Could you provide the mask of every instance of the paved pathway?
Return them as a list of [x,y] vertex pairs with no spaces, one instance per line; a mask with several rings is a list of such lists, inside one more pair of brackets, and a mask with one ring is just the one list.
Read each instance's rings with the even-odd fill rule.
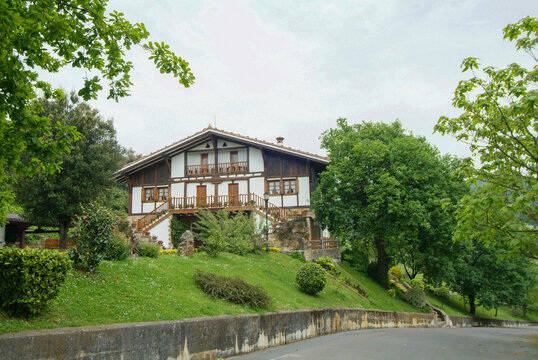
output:
[[471,360],[479,359],[496,360],[515,359],[519,360],[538,359],[538,351],[537,342],[532,340],[532,336],[538,337],[538,327],[512,329],[508,328],[459,328],[379,329],[355,331],[320,337],[287,345],[234,358],[243,360],[250,359],[306,359],[310,360],[323,359],[351,359],[355,360],[368,359],[392,360],[399,359],[428,360],[460,359]]

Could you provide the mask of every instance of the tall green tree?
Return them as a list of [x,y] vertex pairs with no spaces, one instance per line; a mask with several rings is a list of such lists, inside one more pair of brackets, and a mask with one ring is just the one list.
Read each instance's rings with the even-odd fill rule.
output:
[[328,226],[330,231],[346,239],[356,239],[355,242],[364,241],[373,244],[377,252],[377,278],[382,282],[386,281],[389,264],[397,262],[403,262],[412,276],[419,271],[428,271],[435,277],[441,272],[439,268],[449,263],[444,245],[451,242],[451,213],[443,210],[443,203],[447,198],[457,201],[466,189],[450,178],[456,160],[439,156],[438,150],[427,143],[424,138],[415,137],[406,133],[398,121],[391,124],[367,123],[349,125],[345,119],[338,119],[336,128],[324,132],[321,138],[323,147],[327,150],[331,162],[320,176],[320,183],[313,195],[312,202],[318,221]]
[[[102,81],[108,82],[108,98],[116,100],[129,94],[131,63],[125,59],[125,53],[135,45],[141,46],[148,51],[149,57],[161,72],[173,74],[183,86],[187,87],[194,83],[194,77],[187,62],[173,53],[165,43],[148,41],[149,33],[142,23],[131,24],[121,13],[114,11],[107,14],[107,0],[2,0],[0,4],[0,103],[0,222],[4,222],[7,203],[12,200],[13,195],[9,188],[15,175],[31,175],[39,171],[56,172],[60,167],[58,156],[68,150],[76,138],[76,130],[40,115],[39,102],[33,101],[41,94],[48,99],[63,97],[62,92],[41,79],[40,75],[47,72],[56,73],[66,66],[85,69],[84,85],[78,93],[85,99],[96,98],[99,90],[103,89]],[[31,161],[24,161],[23,154],[31,157]]]
[[509,25],[504,29],[504,38],[516,42],[516,49],[526,51],[535,65],[529,70],[515,63],[503,68],[481,67],[476,58],[466,58],[462,64],[463,72],[471,71],[471,78],[460,82],[455,91],[453,106],[463,111],[457,118],[440,117],[434,131],[455,136],[457,140],[467,143],[480,165],[475,169],[471,158],[467,160],[466,173],[480,184],[475,192],[463,199],[458,214],[458,225],[454,238],[462,240],[476,238],[487,243],[503,242],[509,246],[513,253],[519,253],[532,258],[538,258],[538,157],[538,71],[538,60],[534,52],[538,39],[538,21],[534,18],[526,17],[517,23]]
[[[117,170],[123,159],[122,150],[115,137],[116,133],[111,120],[103,121],[97,111],[91,108],[85,102],[79,102],[77,95],[73,94],[69,97],[54,101],[48,100],[42,100],[43,113],[38,115],[48,117],[63,125],[75,127],[81,137],[74,145],[70,152],[60,155],[58,160],[62,162],[62,171],[51,174],[46,172],[38,172],[32,177],[19,177],[15,189],[18,203],[24,208],[25,214],[37,222],[44,223],[58,224],[60,228],[60,248],[66,248],[68,227],[76,215],[80,213],[81,206],[98,198],[106,191],[114,186],[113,171]],[[52,141],[62,134],[53,134]]]
[[449,286],[467,299],[470,307],[470,314],[475,315],[477,305],[488,309],[496,308],[502,305],[523,305],[528,291],[535,285],[536,275],[533,271],[531,262],[526,258],[520,255],[509,259],[503,256],[505,246],[500,247],[473,240],[466,242],[460,242],[456,245],[459,249],[459,255],[453,263],[454,271],[452,278],[447,278]]

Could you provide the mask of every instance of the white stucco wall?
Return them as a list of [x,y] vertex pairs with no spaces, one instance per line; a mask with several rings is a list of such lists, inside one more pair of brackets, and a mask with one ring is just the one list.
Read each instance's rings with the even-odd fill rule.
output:
[[269,201],[271,203],[277,206],[282,207],[282,205],[281,196],[279,195],[277,196],[270,196]]
[[182,183],[175,183],[171,184],[171,189],[170,191],[171,195],[169,196],[174,197],[184,197],[184,184]]
[[149,202],[147,203],[143,203],[142,206],[142,212],[144,213],[148,213],[152,211],[156,208],[156,204],[153,202]]
[[132,190],[132,195],[131,199],[132,203],[131,206],[131,210],[133,214],[138,214],[142,212],[142,202],[141,197],[142,187],[133,187]]
[[170,233],[169,229],[170,227],[170,216],[169,216],[154,227],[151,229],[149,231],[152,236],[157,236],[157,240],[159,241],[163,241],[163,247],[168,249],[171,248]]
[[230,152],[233,151],[237,151],[238,155],[238,161],[240,162],[247,161],[247,152],[246,148],[240,148],[242,149],[226,150],[222,150],[222,149],[218,151],[218,155],[219,163],[229,163],[231,159],[230,158]]
[[263,177],[259,177],[255,178],[251,178],[250,181],[250,192],[255,194],[263,198],[263,195],[265,191],[265,182]]
[[[187,186],[187,195],[185,196],[189,197],[196,196],[196,187],[200,185],[200,183],[188,183]],[[202,185],[206,185],[206,196],[210,196],[215,194],[214,188],[214,184],[212,183],[206,182],[202,182],[201,186]]]
[[217,147],[219,148],[223,148],[223,147],[223,144],[225,143],[228,145],[224,148],[235,147],[243,146],[237,143],[222,139],[218,139],[217,142]]
[[[188,152],[187,155],[187,165],[201,165],[201,156],[202,152]],[[207,153],[208,155],[208,164],[214,164],[214,154],[211,150]]]
[[283,196],[283,202],[282,206],[286,207],[297,206],[297,196],[295,195],[285,195],[287,196]]
[[299,200],[299,206],[310,206],[310,189],[309,178],[307,177],[300,177],[298,178]]
[[179,177],[184,177],[184,153],[181,153],[177,155],[171,158],[171,176],[172,178]]
[[250,147],[249,150],[249,167],[250,165],[249,171],[252,172],[263,172],[264,168],[264,166],[262,154],[260,150],[256,148]]
[[[203,143],[194,147],[189,149],[190,150],[208,150],[213,149],[213,146],[211,141],[207,141]],[[208,148],[205,146],[209,145],[209,147]]]

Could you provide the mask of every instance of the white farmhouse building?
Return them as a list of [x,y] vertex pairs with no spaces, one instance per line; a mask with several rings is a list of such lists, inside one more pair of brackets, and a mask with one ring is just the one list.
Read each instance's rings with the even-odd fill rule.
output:
[[136,221],[138,229],[149,233],[162,241],[164,247],[171,247],[170,236],[170,220],[172,216],[184,219],[191,224],[196,220],[196,213],[203,209],[214,211],[222,209],[233,212],[242,211],[251,212],[261,219],[265,218],[265,207],[264,194],[268,193],[269,220],[273,222],[286,222],[291,216],[306,215],[309,219],[309,238],[321,237],[320,231],[314,220],[310,211],[310,197],[317,184],[318,174],[323,171],[329,162],[328,158],[283,146],[280,137],[276,144],[220,130],[209,126],[201,131],[126,165],[116,173],[116,180],[127,183],[129,192],[129,221]]

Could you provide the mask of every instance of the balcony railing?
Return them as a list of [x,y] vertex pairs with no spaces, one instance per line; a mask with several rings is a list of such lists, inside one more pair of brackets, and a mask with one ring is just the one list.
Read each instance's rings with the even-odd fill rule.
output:
[[201,165],[187,165],[187,176],[203,176],[217,174],[227,174],[248,173],[248,161],[241,161],[243,162],[224,163]]

